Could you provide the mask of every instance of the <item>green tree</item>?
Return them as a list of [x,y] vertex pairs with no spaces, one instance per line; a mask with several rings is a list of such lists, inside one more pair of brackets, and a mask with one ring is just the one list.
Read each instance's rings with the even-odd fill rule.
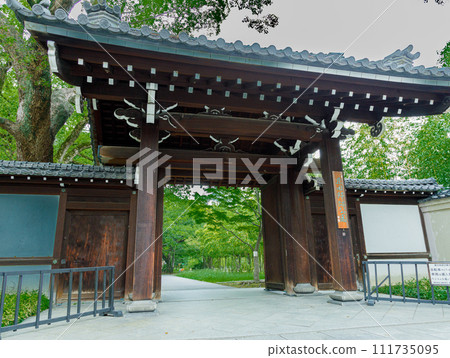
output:
[[[54,83],[50,71],[47,53],[32,37],[28,36],[22,23],[17,20],[14,14],[5,4],[0,9],[0,94],[3,94],[5,79],[12,70],[15,83],[11,85],[17,90],[17,108],[11,108],[7,114],[0,117],[0,143],[14,149],[14,155],[8,158],[20,160],[52,162],[54,160],[63,161],[72,160],[76,157],[86,158],[87,154],[84,140],[77,137],[85,132],[85,124],[71,123],[72,132],[66,129],[62,140],[56,140],[57,135],[73,113],[74,90]],[[263,10],[273,2],[269,0],[226,0],[222,1],[202,0],[159,0],[123,1],[107,0],[110,5],[119,4],[124,11],[124,19],[128,19],[132,24],[137,26],[148,25],[156,30],[167,28],[176,33],[183,31],[190,33],[200,30],[205,30],[216,33],[220,31],[220,25],[227,17],[232,9],[249,10],[252,15],[243,19],[250,27],[262,32],[267,32],[269,27],[276,26],[278,20],[274,14],[262,15]],[[69,12],[79,0],[51,0],[49,9],[52,14],[60,7]],[[41,1],[38,0],[17,0],[24,6],[30,8]],[[55,141],[61,145],[69,145],[59,150],[54,157],[54,145]],[[1,149],[0,154],[8,156],[10,149]],[[82,117],[78,116],[72,121],[87,121]]]
[[184,32],[191,33],[195,31],[205,30],[210,34],[219,34],[221,25],[233,9],[244,10],[248,10],[251,14],[244,17],[242,21],[248,24],[248,27],[262,33],[268,33],[269,29],[278,25],[278,17],[274,14],[262,15],[264,9],[272,4],[273,0],[223,0],[219,1],[213,0],[142,0],[137,2],[125,1],[111,1],[120,5],[123,12],[123,18],[130,22],[131,25],[138,26],[145,24],[155,29],[167,28],[176,33]]
[[[356,136],[341,143],[345,175],[352,178],[391,179],[421,179],[433,177],[442,185],[450,187],[450,113],[445,113],[441,115],[415,118],[385,118],[386,131],[378,138],[370,137],[370,131],[368,125],[351,124],[352,128],[356,130]],[[439,61],[444,67],[450,65],[450,41],[441,52]]]
[[172,186],[166,186],[164,192],[164,212],[163,237],[158,239],[163,240],[163,259],[165,262],[164,271],[168,273],[173,273],[175,268],[181,265],[186,265],[189,257],[194,256],[198,253],[196,246],[191,244],[196,231],[200,226],[196,224],[190,213],[190,208],[194,200],[188,187]]
[[410,169],[410,177],[415,178],[424,178],[433,177],[441,184],[450,188],[450,112],[439,116],[430,116],[426,118],[424,123],[419,130],[413,134],[413,139],[409,144],[409,154],[407,159]]
[[422,179],[433,177],[441,184],[445,186],[450,186],[450,114],[415,118],[385,118],[386,129],[383,135],[378,138],[371,137],[369,127],[365,125],[354,125],[357,133],[354,137],[341,143],[344,169],[346,177],[353,178],[384,179]]
[[253,255],[253,273],[255,282],[259,282],[259,275],[260,271],[259,260],[259,255],[262,238],[262,220],[259,189],[249,188],[223,188],[211,187],[205,189],[206,195],[201,196],[197,193],[197,200],[194,206],[193,216],[197,222],[206,225],[203,230],[202,237],[211,238],[220,238],[222,246],[227,247],[228,253],[236,254],[236,250],[239,251],[238,245],[242,245],[246,249],[248,254]]

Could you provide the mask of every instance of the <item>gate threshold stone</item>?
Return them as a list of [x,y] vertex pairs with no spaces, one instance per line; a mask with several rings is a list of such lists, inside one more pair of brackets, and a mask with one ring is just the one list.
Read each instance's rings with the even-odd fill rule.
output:
[[364,296],[361,292],[355,291],[336,291],[328,296],[332,299],[327,302],[330,303],[341,305],[352,303],[355,303],[362,300]]
[[127,304],[127,312],[131,313],[144,312],[152,312],[156,310],[157,304],[155,301],[149,300],[143,300],[139,301],[134,301],[129,304]]
[[300,294],[310,294],[315,292],[315,287],[310,284],[311,283],[298,283],[293,289],[295,293]]

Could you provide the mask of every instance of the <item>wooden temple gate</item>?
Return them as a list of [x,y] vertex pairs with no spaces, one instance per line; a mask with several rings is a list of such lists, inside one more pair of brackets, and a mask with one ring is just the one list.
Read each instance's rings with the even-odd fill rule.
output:
[[[101,163],[111,165],[125,165],[129,157],[140,159],[139,184],[147,183],[145,190],[137,190],[136,209],[130,217],[135,221],[135,230],[129,233],[128,251],[136,260],[125,288],[135,301],[160,298],[162,241],[157,239],[162,234],[163,190],[157,186],[169,164],[171,169],[170,183],[233,186],[256,186],[261,187],[264,225],[265,266],[267,287],[292,293],[297,284],[317,284],[311,275],[319,267],[315,261],[320,250],[329,250],[330,256],[321,262],[330,269],[333,279],[321,274],[336,291],[354,291],[358,288],[352,239],[357,233],[341,201],[343,192],[338,189],[342,171],[340,141],[354,132],[344,127],[345,122],[365,123],[372,126],[372,134],[377,137],[383,131],[382,117],[387,116],[412,116],[443,113],[449,106],[450,73],[446,70],[414,68],[411,63],[417,56],[408,48],[378,61],[360,61],[337,54],[316,54],[271,48],[263,49],[257,44],[245,46],[240,42],[211,41],[202,36],[196,39],[183,34],[175,37],[164,30],[157,34],[148,28],[132,29],[120,19],[120,11],[102,4],[86,7],[87,15],[81,15],[77,23],[60,12],[54,16],[39,16],[38,5],[27,11],[15,0],[7,0],[31,35],[48,50],[52,72],[77,88],[77,107],[81,106],[83,97],[88,99],[94,145]],[[320,155],[325,217],[313,214],[308,198],[309,182],[295,183],[305,161],[318,150]],[[194,158],[221,159],[224,167],[204,164],[200,178],[193,175]],[[158,167],[142,163],[142,152],[150,150],[168,158]],[[287,184],[281,184],[280,165],[273,165],[271,159],[297,159],[287,167]],[[258,167],[265,184],[257,180],[248,163],[261,163]],[[313,239],[315,231],[325,238],[327,249]]]

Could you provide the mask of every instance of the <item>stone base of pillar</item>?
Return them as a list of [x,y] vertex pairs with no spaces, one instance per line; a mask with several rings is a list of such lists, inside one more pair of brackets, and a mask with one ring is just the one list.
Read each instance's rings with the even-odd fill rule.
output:
[[294,292],[298,294],[310,294],[315,292],[315,287],[313,286],[309,283],[298,283],[294,288]]
[[134,301],[127,305],[127,312],[131,313],[142,312],[152,312],[156,310],[157,304],[155,301],[149,300],[142,300],[140,301]]
[[362,293],[357,291],[336,291],[328,296],[332,299],[327,302],[340,305],[351,303],[354,303],[362,300],[364,297]]

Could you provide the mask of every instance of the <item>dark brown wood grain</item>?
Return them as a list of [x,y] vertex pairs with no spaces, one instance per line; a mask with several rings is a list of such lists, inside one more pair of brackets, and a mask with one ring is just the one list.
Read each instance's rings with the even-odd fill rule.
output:
[[[90,267],[101,266],[115,266],[116,279],[115,286],[115,293],[116,297],[123,297],[124,293],[125,276],[123,274],[126,268],[126,255],[128,224],[128,212],[110,211],[73,210],[69,212],[64,238],[64,258],[67,262],[60,267],[69,268]],[[83,276],[83,292],[90,293],[94,292],[94,273],[85,273]],[[78,288],[78,275],[76,275],[73,282],[73,292]],[[65,276],[63,289],[66,293],[68,283],[67,278]],[[99,288],[103,287],[103,275],[99,276]]]
[[[163,224],[164,202],[164,185],[158,189],[157,198],[156,227],[156,235],[155,250],[154,287],[154,297],[157,301],[161,299],[162,269],[162,264],[163,234]],[[163,179],[164,170],[158,170],[158,180]]]
[[[148,170],[142,170],[142,177],[143,183],[148,183],[151,187],[145,187],[143,191],[138,189],[136,223],[135,262],[133,296],[133,300],[151,300],[153,295],[154,271],[154,261],[156,232],[157,192],[157,170],[150,171]],[[141,149],[147,148],[158,151],[158,127],[153,124],[143,124],[141,139]]]
[[331,285],[333,281],[331,276],[332,270],[330,252],[328,240],[328,236],[325,215],[312,214],[312,225],[314,234],[314,238],[315,248],[314,253],[315,263],[317,275],[317,280],[318,284],[326,283]]
[[342,172],[342,161],[338,139],[325,138],[321,143],[320,149],[322,168],[322,176],[325,183],[323,191],[324,193],[324,202],[326,217],[328,239],[331,256],[332,272],[334,279],[334,289],[340,291],[346,290],[353,291],[357,289],[356,282],[355,266],[353,254],[351,230],[351,225],[346,229],[339,229],[335,202],[336,198],[333,188],[333,171],[338,171]]
[[288,294],[294,294],[293,288],[299,283],[310,283],[311,279],[309,263],[309,249],[307,240],[306,227],[305,209],[303,191],[303,186],[295,183],[298,173],[296,170],[289,170],[286,184],[282,183],[279,184],[279,199],[278,204],[280,215],[281,235],[286,253],[285,258],[285,289]]
[[276,182],[276,177],[266,185],[261,188],[261,201],[263,209],[262,211],[263,227],[265,278],[266,289],[284,290],[285,284],[283,258],[284,254],[280,231],[281,229],[277,222],[279,220],[278,209],[278,186]]
[[137,192],[133,190],[130,194],[130,203],[129,220],[128,231],[127,254],[127,270],[125,274],[125,298],[129,298],[133,291],[134,269],[135,248],[136,232],[136,223],[137,201]]
[[310,266],[311,284],[317,289],[319,289],[318,284],[317,268],[316,259],[316,247],[314,233],[313,220],[311,210],[311,201],[309,197],[305,197],[305,222],[307,239],[309,252],[313,257],[309,259]]
[[52,263],[52,268],[60,268],[60,262],[62,255],[62,250],[64,234],[65,222],[66,214],[67,196],[67,192],[64,188],[60,192],[59,205],[58,210],[56,231],[55,234],[55,240],[53,253],[53,257],[56,261],[56,263]]

